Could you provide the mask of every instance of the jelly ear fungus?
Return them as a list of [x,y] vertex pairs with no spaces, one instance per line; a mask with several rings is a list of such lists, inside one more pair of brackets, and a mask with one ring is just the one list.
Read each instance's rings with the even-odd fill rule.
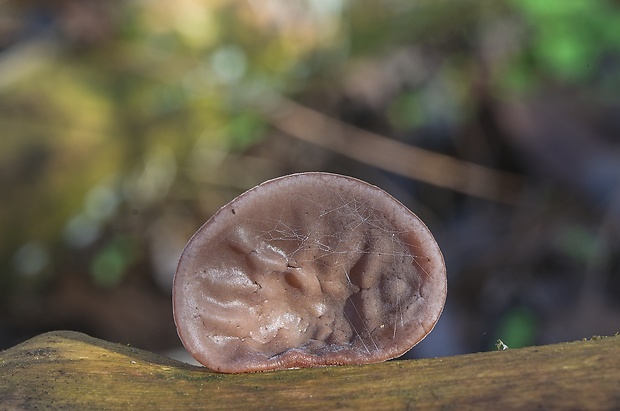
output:
[[313,172],[296,174],[270,180],[242,194],[216,212],[192,237],[181,255],[173,284],[173,311],[178,333],[187,350],[201,363],[215,371],[233,373],[329,365],[374,363],[397,357],[419,342],[432,330],[442,311],[446,296],[446,273],[442,254],[430,231],[418,217],[383,190],[357,179],[334,174]]

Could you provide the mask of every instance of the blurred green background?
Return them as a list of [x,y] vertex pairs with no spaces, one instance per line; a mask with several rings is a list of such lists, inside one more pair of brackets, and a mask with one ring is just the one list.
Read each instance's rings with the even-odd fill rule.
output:
[[434,332],[409,355],[438,356],[491,349],[498,337],[510,347],[565,341],[620,331],[620,4],[610,0],[369,0],[362,2],[347,0],[205,0],[155,1],[33,0],[0,2],[0,349],[47,330],[68,329],[170,355],[180,346],[172,318],[170,295],[175,264],[187,240],[217,209],[243,191],[267,179],[299,171],[330,171],[361,178],[385,189],[418,214],[432,229],[445,255],[449,277],[448,304]]

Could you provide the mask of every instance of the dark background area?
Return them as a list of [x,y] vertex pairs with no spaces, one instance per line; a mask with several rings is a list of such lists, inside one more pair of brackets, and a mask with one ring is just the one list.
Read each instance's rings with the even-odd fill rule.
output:
[[510,347],[558,342],[620,332],[620,2],[597,0],[432,1],[262,0],[185,0],[172,2],[35,0],[0,2],[0,348],[6,348],[47,330],[67,329],[169,355],[181,346],[172,320],[171,285],[177,260],[188,239],[217,209],[248,188],[270,178],[301,171],[329,171],[353,176],[382,187],[426,221],[443,250],[448,270],[448,302],[435,331],[409,354],[414,357],[449,355],[493,349],[498,337]]

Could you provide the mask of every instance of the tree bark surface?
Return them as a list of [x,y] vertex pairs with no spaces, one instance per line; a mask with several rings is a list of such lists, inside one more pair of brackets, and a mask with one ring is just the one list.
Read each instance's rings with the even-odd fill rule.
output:
[[189,410],[212,409],[353,409],[357,410],[438,409],[620,409],[620,336],[598,337],[585,341],[431,359],[395,361],[370,365],[329,367],[233,375],[216,373],[203,368],[185,364],[142,350],[93,338],[77,332],[58,331],[40,335],[0,353],[0,409],[13,410],[55,409],[72,410],[100,409],[115,410],[142,409],[147,410],[168,409]]

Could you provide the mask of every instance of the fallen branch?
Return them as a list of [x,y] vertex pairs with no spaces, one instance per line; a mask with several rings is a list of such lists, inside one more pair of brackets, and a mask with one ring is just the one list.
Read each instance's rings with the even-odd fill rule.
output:
[[61,331],[41,335],[0,353],[0,409],[110,409],[176,409],[185,410],[229,408],[250,409],[397,409],[451,408],[456,409],[620,409],[620,336],[569,343],[432,359],[398,361],[362,366],[331,367],[234,375],[214,373],[203,368],[185,364],[145,351],[96,339],[80,333]]

